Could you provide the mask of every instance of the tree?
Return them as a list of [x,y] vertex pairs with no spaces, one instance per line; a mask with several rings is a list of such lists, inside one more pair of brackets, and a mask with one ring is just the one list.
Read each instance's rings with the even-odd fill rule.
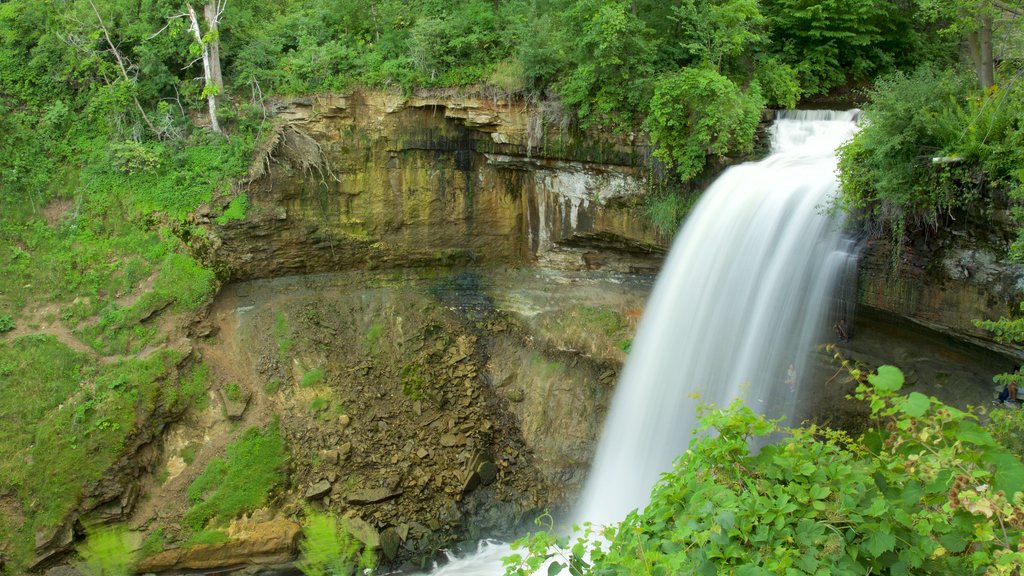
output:
[[226,6],[227,0],[209,0],[204,7],[204,16],[207,26],[205,35],[201,30],[197,14],[191,2],[185,1],[186,12],[171,17],[170,20],[186,19],[188,31],[192,34],[194,41],[192,47],[193,55],[202,60],[203,68],[203,89],[202,94],[206,97],[212,130],[218,134],[223,134],[217,116],[217,97],[223,89],[219,51],[219,22]]
[[745,92],[731,80],[712,69],[704,67],[692,67],[663,75],[656,81],[645,126],[657,148],[654,155],[674,168],[683,181],[696,177],[704,169],[708,156],[751,151],[754,134],[764,102],[756,82]]
[[968,54],[977,74],[980,87],[986,92],[995,84],[995,58],[994,54],[995,36],[999,32],[1021,27],[1024,22],[1024,3],[1020,0],[917,0],[924,14],[932,20],[944,24],[943,32],[962,38],[966,46]]

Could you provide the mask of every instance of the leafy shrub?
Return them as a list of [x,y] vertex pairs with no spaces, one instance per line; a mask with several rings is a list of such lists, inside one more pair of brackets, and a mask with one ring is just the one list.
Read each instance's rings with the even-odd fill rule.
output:
[[[868,404],[875,426],[856,441],[842,432],[812,426],[791,430],[782,440],[753,452],[750,448],[781,432],[777,421],[767,421],[737,401],[724,410],[706,406],[698,433],[687,451],[653,489],[651,502],[642,512],[631,512],[622,523],[599,530],[607,546],[590,525],[577,543],[554,560],[572,573],[684,574],[705,573],[764,574],[1012,574],[1024,563],[1024,553],[1016,545],[1024,533],[1024,501],[1020,489],[1024,479],[1024,464],[976,423],[977,418],[917,392],[899,396],[904,377],[898,369],[885,365],[875,374],[850,373],[859,380],[855,396]],[[529,574],[553,554],[549,547],[558,540],[544,533],[522,541],[530,553],[506,558],[507,574]]]
[[709,155],[721,155],[752,151],[754,132],[759,121],[764,101],[755,82],[746,93],[730,80],[713,70],[704,68],[687,68],[677,72],[666,74],[657,79],[650,105],[650,112],[645,124],[657,149],[654,154],[665,163],[673,166],[682,180],[688,180],[700,174],[704,170]]
[[114,165],[117,169],[126,174],[131,174],[141,172],[151,172],[159,168],[164,147],[156,143],[146,144],[132,140],[111,144],[110,149]]
[[16,328],[16,326],[11,315],[0,315],[0,334],[12,331]]
[[886,229],[905,231],[908,225],[935,224],[940,214],[967,204],[974,196],[962,196],[963,168],[954,163],[947,169],[932,164],[931,157],[957,154],[951,147],[965,130],[960,112],[970,84],[952,71],[943,71],[924,65],[912,74],[897,73],[878,80],[864,111],[866,125],[840,152],[841,190],[840,205],[849,210],[863,209]]

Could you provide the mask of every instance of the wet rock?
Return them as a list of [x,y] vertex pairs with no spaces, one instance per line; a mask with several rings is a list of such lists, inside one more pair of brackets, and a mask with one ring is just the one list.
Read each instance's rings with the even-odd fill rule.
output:
[[73,541],[73,534],[69,525],[63,524],[50,531],[36,531],[35,536],[35,547],[36,557],[32,564],[33,569],[42,568],[52,564],[64,554],[70,548]]
[[318,482],[307,488],[303,495],[306,500],[316,500],[330,493],[332,486],[330,482],[325,479]]
[[[70,566],[62,565],[64,566],[58,566],[50,569],[45,572],[45,576],[83,576],[82,572]],[[0,567],[2,567],[1,563]]]
[[497,477],[497,467],[493,462],[485,461],[480,464],[476,471],[481,483],[486,486],[492,484]]
[[[396,558],[399,547],[404,539],[394,527],[389,527],[380,534],[381,549],[386,559],[392,561]],[[408,529],[405,530],[407,534]]]
[[342,520],[345,527],[351,535],[364,544],[367,548],[374,549],[378,549],[381,543],[379,533],[371,524],[356,516],[345,516]]

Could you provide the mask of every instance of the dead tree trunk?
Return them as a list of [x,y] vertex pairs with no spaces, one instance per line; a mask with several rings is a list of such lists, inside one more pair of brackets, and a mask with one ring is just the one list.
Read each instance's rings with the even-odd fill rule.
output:
[[[216,41],[216,33],[211,34],[206,37],[202,34],[196,12],[190,2],[186,2],[187,15],[189,19],[189,28],[201,50],[201,58],[203,63],[204,81],[204,87],[203,91],[207,98],[211,127],[216,134],[223,134],[217,118],[217,102],[216,98],[220,88],[214,79],[214,68],[216,68],[218,77],[220,68],[219,59],[214,65],[211,47]],[[213,10],[213,21],[214,31],[219,16],[218,12]]]
[[224,7],[223,2],[208,1],[204,6],[204,19],[207,23],[208,37],[208,43],[210,47],[210,54],[211,74],[214,84],[222,94],[224,88],[221,70],[221,64],[219,52],[219,20]]

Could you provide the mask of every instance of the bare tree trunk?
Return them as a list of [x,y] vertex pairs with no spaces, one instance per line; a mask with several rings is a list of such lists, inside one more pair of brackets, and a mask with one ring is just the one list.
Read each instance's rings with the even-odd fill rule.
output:
[[218,89],[213,79],[210,48],[209,43],[204,40],[199,24],[196,13],[191,3],[186,3],[186,6],[190,22],[189,27],[201,49],[201,54],[203,63],[204,77],[204,91],[206,94],[211,124],[211,129],[218,134],[223,134],[216,115],[217,111],[216,93]]
[[219,32],[218,28],[220,15],[219,2],[215,2],[211,0],[206,3],[204,7],[204,18],[207,24],[209,37],[211,72],[212,78],[219,91],[223,92],[223,82],[221,70],[221,64],[219,52]]
[[993,40],[992,36],[993,28],[993,19],[990,13],[982,16],[980,24],[979,39],[979,79],[982,89],[986,91],[990,89],[994,84],[994,71]]

